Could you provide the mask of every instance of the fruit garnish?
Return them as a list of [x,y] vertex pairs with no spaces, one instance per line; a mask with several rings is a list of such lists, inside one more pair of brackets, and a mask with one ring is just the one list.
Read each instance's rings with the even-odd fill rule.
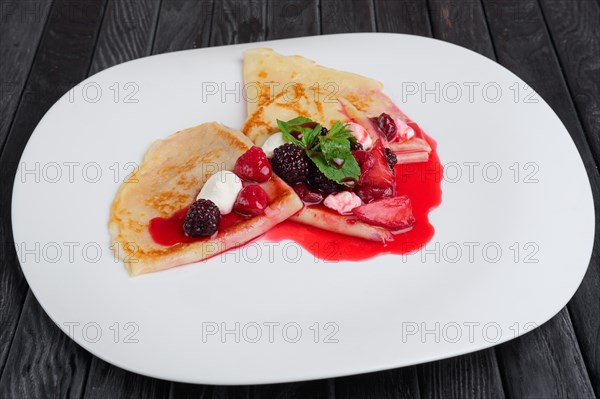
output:
[[273,156],[271,160],[272,169],[277,175],[287,183],[291,185],[305,182],[307,178],[309,170],[309,162],[306,156],[304,149],[293,143],[288,143],[276,148],[273,152]]
[[370,224],[383,227],[393,231],[403,230],[411,227],[415,224],[415,220],[413,216],[411,202],[408,196],[403,196],[381,199],[368,204],[363,205],[353,209],[354,215],[360,220]]
[[396,154],[390,149],[389,148],[385,148],[385,152],[388,163],[391,169],[395,169],[394,168],[398,161]]
[[394,191],[393,187],[389,187],[384,189],[382,188],[378,188],[370,186],[366,186],[358,186],[354,191],[363,202],[364,203],[370,203],[381,198],[388,198],[394,196]]
[[350,145],[357,140],[347,126],[338,121],[334,123],[329,130],[325,129],[319,124],[305,117],[300,116],[287,122],[279,120],[277,122],[285,140],[302,148],[308,157],[323,174],[327,178],[339,184],[345,185],[345,181],[349,179],[358,180],[360,173],[360,168],[353,156]]
[[234,167],[233,172],[243,179],[258,182],[266,182],[271,177],[272,171],[271,165],[264,152],[260,147],[253,146],[238,158]]
[[394,186],[395,180],[394,171],[390,169],[384,147],[381,140],[378,139],[370,153],[373,157],[373,166],[363,171],[361,174],[359,182],[363,185],[379,188],[386,188]]
[[251,216],[262,214],[268,205],[268,197],[266,192],[258,185],[248,185],[241,190],[234,205],[233,210],[244,215],[253,215]]
[[395,122],[389,114],[385,113],[381,113],[377,118],[372,118],[380,131],[384,134],[388,141],[393,141],[397,133],[397,126]]
[[309,172],[307,182],[310,187],[327,195],[343,189],[345,187],[327,178],[317,167],[314,163],[309,163]]
[[311,190],[311,188],[304,184],[298,184],[293,186],[293,188],[297,194],[304,203],[308,205],[320,204],[323,200],[323,194],[319,192]]
[[217,230],[221,215],[218,207],[211,200],[203,199],[197,199],[190,207],[187,212],[183,227],[185,234],[192,237],[203,236],[211,236],[218,231]]

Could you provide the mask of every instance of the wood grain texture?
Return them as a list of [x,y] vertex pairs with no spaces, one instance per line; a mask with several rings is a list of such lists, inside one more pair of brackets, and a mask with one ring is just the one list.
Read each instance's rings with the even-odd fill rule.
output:
[[284,1],[267,1],[267,33],[266,38],[269,40],[315,35],[320,34],[320,18],[318,1],[314,0],[288,0]]
[[211,26],[214,4],[213,0],[199,0],[195,1],[185,0],[163,0],[161,5],[158,24],[156,32],[156,38],[154,43],[153,54],[157,54],[174,51],[193,48],[205,47],[209,45]]
[[0,149],[2,149],[28,76],[48,15],[52,0],[38,0],[30,2],[3,2],[0,11],[0,52],[2,59],[0,66]]
[[[541,5],[573,99],[597,165],[600,160],[600,4],[594,1],[582,0],[572,1],[568,3],[554,0],[542,0]],[[589,268],[579,289],[568,306],[582,352],[596,395],[600,396],[600,229],[600,219],[597,211],[596,220],[596,239]],[[591,164],[588,168],[595,167]]]
[[26,309],[19,323],[19,329],[12,346],[5,370],[0,380],[0,398],[38,398],[50,396],[60,398],[80,398],[82,394],[86,375],[90,360],[90,354],[77,345],[52,322],[43,310],[33,295],[29,291],[25,304]]
[[339,0],[321,0],[321,33],[326,34],[357,32],[371,32],[376,30],[375,13],[374,6],[372,0],[355,0],[351,1]]
[[356,398],[373,399],[390,399],[394,398],[403,399],[415,398],[416,399],[420,397],[418,377],[415,366],[404,368],[340,378],[335,380],[335,397],[341,399],[352,399]]
[[481,4],[479,0],[429,0],[430,13],[433,29],[434,36],[439,39],[453,43],[467,48],[494,60],[495,58],[494,49],[490,38],[487,24]]
[[90,76],[102,70],[120,63],[149,55],[152,47],[160,3],[160,0],[128,0],[126,1],[112,1],[108,3],[97,46],[90,71]]
[[333,379],[327,380],[320,380],[304,382],[281,384],[262,385],[253,387],[251,398],[253,399],[267,399],[271,398],[284,399],[332,399],[335,397],[334,390]]
[[[505,383],[505,388],[508,396],[520,398],[532,397],[545,398],[594,398],[595,396],[578,348],[576,338],[572,330],[568,312],[563,310],[543,326],[517,339],[502,345],[498,348],[498,355]],[[541,362],[539,354],[544,354]]]
[[[2,59],[0,66],[0,152],[1,154],[24,89],[51,7],[51,0],[42,0],[29,2],[4,2],[0,4],[0,52]],[[3,266],[0,272],[0,327],[0,375],[2,374],[27,291],[27,286],[20,269],[16,257],[10,224],[8,209],[0,210],[2,217],[0,223],[0,262]],[[13,180],[12,169],[0,168],[0,179],[3,183]]]
[[166,381],[146,377],[126,371],[105,362],[94,356],[91,364],[89,377],[86,385],[84,398],[101,399],[109,398],[113,399],[126,398],[142,398],[146,399],[161,398],[168,398],[170,393],[169,391],[170,383]]
[[[6,356],[7,343],[13,340],[8,357],[2,360],[2,376],[0,380],[3,392],[20,392],[25,389],[24,378],[40,379],[40,385],[30,387],[35,390],[40,387],[49,388],[50,383],[61,384],[54,387],[58,391],[68,389],[63,385],[72,382],[47,372],[46,364],[36,364],[29,375],[23,375],[20,353],[28,353],[31,345],[40,352],[47,349],[26,337],[32,332],[25,329],[34,321],[28,313],[37,314],[36,301],[25,302],[29,307],[23,311],[23,322],[17,330],[17,322],[25,300],[27,287],[22,277],[13,242],[10,217],[13,180],[21,154],[30,135],[41,118],[54,102],[75,83],[83,79],[88,70],[97,34],[104,10],[104,1],[84,1],[76,3],[65,1],[56,1],[52,7],[45,32],[40,42],[24,92],[0,158],[0,169],[3,173],[0,188],[0,238],[2,242],[0,257],[3,266],[0,270],[0,291],[2,295],[0,311],[2,356]],[[45,328],[43,338],[54,339],[58,330],[48,319],[40,319]],[[51,347],[56,349],[75,344],[69,340],[56,343]],[[31,354],[32,358],[49,360],[41,354]],[[59,359],[69,358],[56,354]]]
[[374,0],[377,30],[380,32],[403,33],[430,37],[432,32],[428,9],[426,0],[396,1],[398,0]]
[[262,41],[266,39],[266,9],[267,1],[250,0],[246,2],[242,2],[234,0],[223,0],[215,3],[212,19],[210,45],[214,46]]
[[441,361],[429,363],[419,367],[419,379],[422,398],[505,398],[498,365],[494,350],[490,349]]
[[[598,171],[564,79],[538,4],[535,0],[509,1],[483,0],[497,55],[500,62],[518,75],[544,98],[559,116],[567,128],[581,155],[589,175],[597,209],[600,197],[600,182]],[[531,395],[538,396],[568,394],[573,397],[588,397],[592,391],[591,385],[569,317],[564,311],[546,324],[523,337],[509,342],[497,348],[498,357],[502,360],[502,370],[505,375],[504,388],[508,395]],[[591,298],[597,297],[597,292],[592,292]],[[584,317],[599,317],[587,313]],[[596,215],[596,226],[598,226],[598,215]],[[575,301],[569,307],[577,306]]]

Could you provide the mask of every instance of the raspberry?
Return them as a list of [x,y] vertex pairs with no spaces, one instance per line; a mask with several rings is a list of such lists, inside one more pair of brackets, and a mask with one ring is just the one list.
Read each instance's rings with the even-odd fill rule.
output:
[[386,136],[389,141],[391,141],[395,138],[397,131],[397,126],[391,116],[383,112],[381,115],[373,119],[381,132]]
[[325,194],[331,194],[335,192],[343,190],[343,186],[332,180],[326,177],[317,167],[313,162],[310,162],[309,171],[307,182],[310,187]]
[[210,236],[217,232],[218,225],[221,217],[219,209],[212,201],[204,199],[199,199],[190,206],[187,212],[183,227],[186,235],[194,237],[199,236]]
[[268,180],[272,173],[272,168],[263,150],[258,147],[254,146],[238,158],[235,164],[233,171],[235,173],[241,178],[247,180],[258,182],[264,182]]
[[395,169],[394,168],[397,163],[397,157],[395,153],[390,149],[389,148],[385,148],[385,153],[387,160],[388,163],[391,169]]
[[295,144],[288,143],[278,147],[273,152],[273,156],[271,161],[272,168],[275,173],[286,182],[291,185],[304,182],[308,175],[309,170],[308,169],[309,161],[306,156],[304,150]]
[[243,188],[239,193],[233,208],[236,212],[246,215],[258,215],[263,213],[268,204],[268,197],[265,191],[259,185],[250,185]]
[[298,184],[293,186],[293,188],[297,194],[304,203],[309,205],[321,203],[323,200],[323,194],[319,192],[311,190],[307,185],[303,184]]

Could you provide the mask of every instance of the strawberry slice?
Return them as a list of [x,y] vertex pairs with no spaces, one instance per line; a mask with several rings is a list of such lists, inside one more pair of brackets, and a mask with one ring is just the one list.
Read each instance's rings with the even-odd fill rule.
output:
[[412,213],[412,207],[411,202],[408,196],[404,195],[403,196],[381,199],[361,206],[353,209],[354,215],[360,220],[369,224],[386,228],[393,231],[404,230],[410,228],[416,223]]
[[360,180],[360,184],[384,189],[393,186],[395,178],[394,171],[389,167],[384,147],[381,140],[378,140],[371,151],[371,155],[373,156],[373,165],[361,173]]

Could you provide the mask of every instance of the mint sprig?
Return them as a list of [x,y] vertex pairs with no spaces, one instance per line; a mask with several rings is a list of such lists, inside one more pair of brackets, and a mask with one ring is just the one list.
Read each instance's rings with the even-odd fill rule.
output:
[[337,120],[325,136],[320,136],[322,126],[317,123],[314,128],[308,127],[316,123],[308,118],[301,116],[286,122],[277,119],[278,125],[286,141],[297,145],[304,149],[311,160],[326,177],[337,182],[338,184],[351,185],[351,180],[357,181],[361,173],[360,168],[350,149],[350,143],[356,139],[346,125]]

